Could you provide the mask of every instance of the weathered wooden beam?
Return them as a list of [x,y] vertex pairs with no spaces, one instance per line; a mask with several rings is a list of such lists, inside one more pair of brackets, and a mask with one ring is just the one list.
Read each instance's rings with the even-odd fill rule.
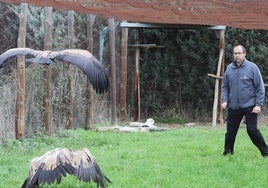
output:
[[[213,114],[213,117],[212,126],[215,127],[217,123],[217,115],[218,103],[219,87],[219,79],[216,79],[215,85],[214,96]],[[222,62],[222,58],[224,54],[224,50],[222,48],[220,51],[219,60],[218,64],[217,75],[219,75],[221,63]]]
[[[222,82],[223,81],[219,80],[219,87],[218,85],[219,90],[218,101],[217,123],[222,124],[224,123],[223,114],[223,109],[221,107],[221,92]],[[221,30],[219,31],[220,35],[219,35],[220,37],[219,48],[225,50],[225,30]],[[225,67],[225,60],[224,55],[223,55],[221,63],[220,71],[219,75],[222,76],[224,75]]]
[[109,37],[110,58],[111,70],[111,105],[112,117],[111,121],[112,125],[115,125],[117,120],[116,117],[116,73],[115,56],[115,33],[114,24],[114,20],[115,19],[112,18],[108,19]]
[[[19,140],[24,138],[25,117],[25,57],[21,55],[19,55],[17,59],[18,82],[18,88],[16,104],[15,128],[15,135],[16,139],[20,139]],[[21,7],[21,12],[19,15],[20,22],[18,39],[17,42],[18,42],[17,46],[20,48],[25,47],[26,41],[27,20],[28,8],[28,4],[26,3],[22,3],[20,7]]]
[[[90,82],[89,78],[87,78],[87,88],[86,93],[87,99],[86,116],[86,121],[85,130],[87,130],[92,129],[93,111],[94,101],[93,88],[91,83]],[[88,45],[87,50],[93,54],[94,54],[93,51],[93,25],[95,21],[95,16],[90,14],[87,14],[87,31]]]
[[[44,115],[45,131],[47,135],[50,135],[51,133],[51,97],[50,93],[51,89],[50,83],[51,85],[51,67],[50,65],[46,65],[46,71],[44,76],[46,81],[45,85],[46,91],[44,98],[44,107],[45,111]],[[46,16],[44,22],[45,20],[45,28],[44,45],[44,49],[47,50],[52,50],[52,29],[53,25],[52,14],[52,7],[46,7],[45,10],[45,14]]]
[[[69,70],[68,87],[69,95],[69,99],[68,103],[69,107],[67,114],[68,114],[67,118],[66,127],[68,129],[72,129],[73,127],[73,120],[74,122],[73,115],[73,110],[74,106],[73,97],[73,83],[74,73],[74,69],[73,65],[69,65]],[[69,48],[73,48],[74,46],[74,11],[68,11],[68,34],[69,44]]]
[[[221,84],[220,79],[216,79],[215,83],[214,98],[213,111],[212,126],[216,128],[217,122],[218,119],[218,122],[222,123],[222,110],[220,106],[221,102]],[[222,63],[224,63],[224,48],[225,42],[224,44],[225,34],[225,30],[220,30],[220,51],[218,63],[217,69],[217,73],[216,76],[219,77],[221,76],[222,70]]]
[[224,76],[219,76],[209,73],[208,72],[207,76],[212,77],[218,79],[222,79],[223,77]]
[[135,53],[134,68],[133,72],[134,76],[134,121],[140,121],[140,78],[139,80],[140,72],[140,68],[139,64],[140,56],[139,37],[139,31],[138,29],[135,33],[135,38],[137,46],[135,48]]
[[120,95],[120,115],[121,121],[125,121],[126,117],[126,110],[127,106],[126,102],[127,88],[127,63],[128,45],[128,28],[122,28],[121,31],[121,76]]

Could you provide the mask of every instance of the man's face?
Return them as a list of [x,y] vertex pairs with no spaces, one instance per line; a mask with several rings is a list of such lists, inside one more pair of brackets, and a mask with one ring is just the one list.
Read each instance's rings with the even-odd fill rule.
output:
[[236,64],[240,64],[244,61],[246,54],[246,52],[243,52],[243,48],[240,46],[236,46],[238,47],[235,47],[233,51],[234,55],[234,60],[238,63]]

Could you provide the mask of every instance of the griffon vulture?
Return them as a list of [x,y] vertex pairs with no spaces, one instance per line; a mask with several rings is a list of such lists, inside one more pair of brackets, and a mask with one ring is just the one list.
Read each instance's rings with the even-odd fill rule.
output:
[[102,172],[99,166],[95,160],[93,156],[87,148],[83,148],[82,150],[75,151],[65,148],[56,148],[46,153],[42,156],[34,158],[30,161],[28,177],[27,177],[22,186],[22,188],[36,188],[40,185],[46,184],[50,185],[56,183],[60,184],[62,176],[66,176],[68,174],[75,176],[80,180],[87,182],[95,182],[98,187],[105,188],[107,184],[112,182]]
[[103,93],[107,91],[109,87],[109,82],[108,77],[101,63],[97,59],[96,57],[86,50],[76,49],[68,49],[60,51],[42,51],[36,50],[29,48],[14,48],[7,51],[0,55],[0,68],[4,64],[5,60],[13,56],[19,55],[34,56],[30,58],[26,58],[26,62],[45,64],[51,64],[56,63],[56,60],[60,61],[67,62],[76,66],[83,70],[83,71],[88,77],[90,81],[97,93]]

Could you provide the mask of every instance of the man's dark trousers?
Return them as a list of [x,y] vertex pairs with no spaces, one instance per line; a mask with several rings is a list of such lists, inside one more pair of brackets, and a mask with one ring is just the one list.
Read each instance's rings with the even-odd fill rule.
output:
[[247,108],[240,109],[236,110],[232,110],[231,108],[228,109],[227,126],[227,131],[225,135],[225,141],[224,154],[228,154],[229,153],[233,154],[234,152],[234,146],[235,140],[239,127],[240,124],[242,120],[243,116],[245,116],[245,117],[247,132],[251,140],[255,146],[259,149],[263,156],[268,154],[268,148],[262,135],[258,129],[257,126],[257,114],[253,113],[252,112],[253,107],[249,107]]

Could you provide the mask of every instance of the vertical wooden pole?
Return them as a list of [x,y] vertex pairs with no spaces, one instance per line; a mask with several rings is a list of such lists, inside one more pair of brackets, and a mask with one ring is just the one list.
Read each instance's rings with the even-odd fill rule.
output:
[[[66,127],[68,129],[72,129],[73,127],[73,85],[74,71],[74,67],[71,65],[69,65],[69,75],[68,84],[69,98],[69,102],[68,117]],[[74,38],[73,40],[74,34],[74,11],[68,11],[68,34],[69,44],[69,48],[73,48],[74,46]]]
[[111,105],[112,117],[111,121],[112,125],[115,125],[117,120],[116,119],[116,73],[115,56],[115,34],[114,23],[114,19],[110,18],[109,20],[108,18],[109,37],[109,43],[110,55],[111,73]]
[[[46,65],[45,79],[46,81],[45,87],[46,93],[44,97],[44,105],[45,113],[44,117],[45,123],[45,130],[46,134],[50,135],[51,133],[51,102],[50,91],[51,85],[50,87],[51,81],[51,67],[50,65]],[[53,23],[52,18],[52,7],[46,7],[45,10],[45,30],[44,45],[44,49],[47,50],[52,50],[52,27]]]
[[[220,43],[219,48],[224,50],[222,51],[225,51],[225,30],[220,30]],[[218,112],[217,116],[218,122],[219,124],[223,124],[224,123],[223,116],[223,111],[220,105],[218,105]],[[225,64],[225,59],[224,55],[223,55],[221,63],[220,74],[220,76],[223,76],[224,72],[225,68],[224,70]],[[219,89],[218,104],[221,104],[221,92],[222,80],[220,80],[219,83]]]
[[135,37],[136,41],[135,43],[136,45],[135,50],[135,54],[134,71],[134,121],[140,121],[140,86],[139,75],[140,69],[139,65],[140,55],[139,38],[139,30],[137,30]]
[[[219,78],[216,78],[215,85],[214,97],[213,114],[212,126],[215,127],[216,127],[217,123],[217,117],[219,117],[218,109],[220,109],[220,104],[219,100],[220,96],[220,83],[219,85],[220,81]],[[222,65],[222,61],[224,57],[224,48],[220,47],[220,51],[218,63],[217,72],[217,77],[220,77]],[[220,30],[220,38],[224,37],[225,30]]]
[[[23,139],[24,137],[25,115],[25,57],[20,55],[17,59],[18,82],[18,87],[16,105],[15,127],[15,133],[16,139]],[[27,20],[28,4],[26,3],[22,3],[20,7],[21,7],[21,12],[19,15],[20,23],[18,40],[16,41],[18,42],[17,46],[20,47],[25,47],[26,40],[26,36]]]
[[122,28],[121,31],[121,76],[120,95],[120,115],[121,121],[125,121],[126,117],[126,101],[127,83],[127,65],[128,39],[128,28]]
[[[88,78],[87,80],[87,88],[86,92],[87,100],[86,120],[86,124],[85,129],[86,130],[92,129],[93,109],[94,101],[93,88]],[[87,17],[87,32],[88,44],[88,48],[87,50],[93,54],[93,25],[95,20],[95,16],[90,14],[88,14]]]

